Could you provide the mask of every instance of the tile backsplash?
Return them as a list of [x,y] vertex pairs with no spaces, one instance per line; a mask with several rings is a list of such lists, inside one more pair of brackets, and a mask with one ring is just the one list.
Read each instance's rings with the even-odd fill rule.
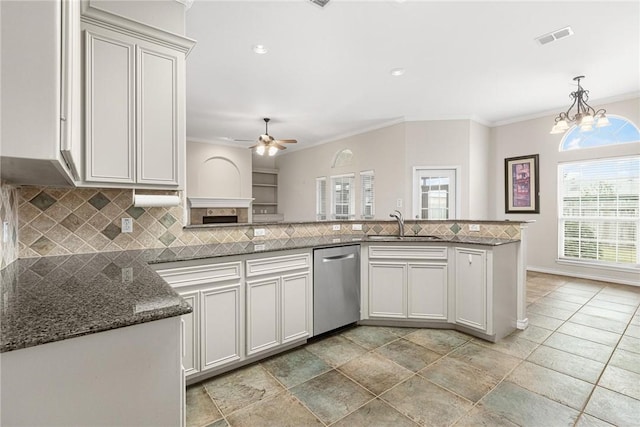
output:
[[[267,239],[277,239],[344,234],[397,234],[397,224],[393,221],[363,221],[362,231],[352,231],[351,222],[317,222],[245,225],[183,228],[184,206],[143,208],[133,206],[133,190],[127,189],[62,188],[31,186],[24,186],[17,189],[2,185],[2,206],[10,206],[4,210],[13,213],[10,222],[17,225],[18,252],[3,250],[3,266],[18,257],[22,258],[80,253],[186,246],[216,243],[225,243]],[[507,224],[500,222],[480,222],[480,232],[469,232],[468,221],[406,221],[405,234],[426,235],[473,235],[503,238],[520,238],[520,223]],[[121,233],[121,220],[125,217],[133,218],[133,233]],[[264,236],[255,236],[253,231],[258,228],[266,230]],[[333,224],[341,224],[341,231],[333,231]],[[184,203],[184,192],[179,195]]]
[[13,186],[0,182],[0,226],[2,227],[0,230],[0,269],[4,268],[18,258],[18,190]]

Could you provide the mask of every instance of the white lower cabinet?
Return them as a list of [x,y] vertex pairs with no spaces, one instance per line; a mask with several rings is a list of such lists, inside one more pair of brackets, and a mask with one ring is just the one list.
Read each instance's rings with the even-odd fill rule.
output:
[[247,356],[252,355],[306,338],[310,336],[311,326],[311,288],[310,253],[295,255],[247,260],[247,277],[254,277],[247,281]]
[[486,332],[488,328],[487,297],[487,251],[483,250],[468,248],[457,248],[455,250],[455,319],[456,323]]
[[419,246],[370,246],[369,251],[369,284],[368,295],[369,317],[376,318],[416,319],[433,320],[447,320],[448,275],[447,270],[447,247]]
[[240,283],[213,288],[200,291],[201,310],[200,321],[202,330],[200,334],[201,340],[201,370],[204,371],[239,360],[241,356],[241,287]]
[[303,343],[312,333],[312,284],[310,252],[272,257],[237,256],[233,262],[203,264],[207,261],[187,261],[156,265],[156,270],[185,300],[193,309],[192,313],[182,316],[184,333],[183,366],[187,378],[193,381],[224,371],[277,351],[279,347],[284,349],[295,343]]
[[244,336],[243,332],[244,300],[241,279],[241,262],[227,263],[159,269],[158,273],[183,297],[192,308],[194,312],[182,316],[184,323],[184,351],[183,366],[187,377],[225,366],[241,360]]

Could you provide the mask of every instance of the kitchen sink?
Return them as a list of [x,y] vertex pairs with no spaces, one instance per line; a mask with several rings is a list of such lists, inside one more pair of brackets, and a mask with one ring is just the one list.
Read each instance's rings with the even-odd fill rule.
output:
[[409,240],[426,241],[437,241],[444,240],[440,237],[431,235],[427,236],[408,236],[386,235],[371,235],[367,236],[367,240],[372,240],[374,241],[379,240],[394,241],[392,240],[405,241]]

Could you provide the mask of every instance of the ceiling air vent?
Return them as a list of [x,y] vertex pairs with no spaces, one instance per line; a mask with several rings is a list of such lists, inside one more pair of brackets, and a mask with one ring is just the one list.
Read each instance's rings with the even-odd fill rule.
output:
[[313,3],[322,7],[323,7],[331,0],[309,0]]
[[570,26],[545,34],[540,36],[535,39],[540,45],[544,45],[558,40],[573,35],[573,32]]

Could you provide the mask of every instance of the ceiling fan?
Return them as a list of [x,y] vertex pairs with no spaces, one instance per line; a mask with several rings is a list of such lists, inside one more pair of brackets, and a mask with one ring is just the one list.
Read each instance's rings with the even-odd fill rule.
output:
[[293,139],[276,139],[268,134],[268,124],[271,118],[264,118],[265,126],[265,133],[258,138],[258,143],[248,148],[253,149],[255,148],[255,152],[259,155],[264,155],[265,151],[270,157],[276,154],[278,150],[283,150],[287,148],[282,143],[297,143],[297,140]]

